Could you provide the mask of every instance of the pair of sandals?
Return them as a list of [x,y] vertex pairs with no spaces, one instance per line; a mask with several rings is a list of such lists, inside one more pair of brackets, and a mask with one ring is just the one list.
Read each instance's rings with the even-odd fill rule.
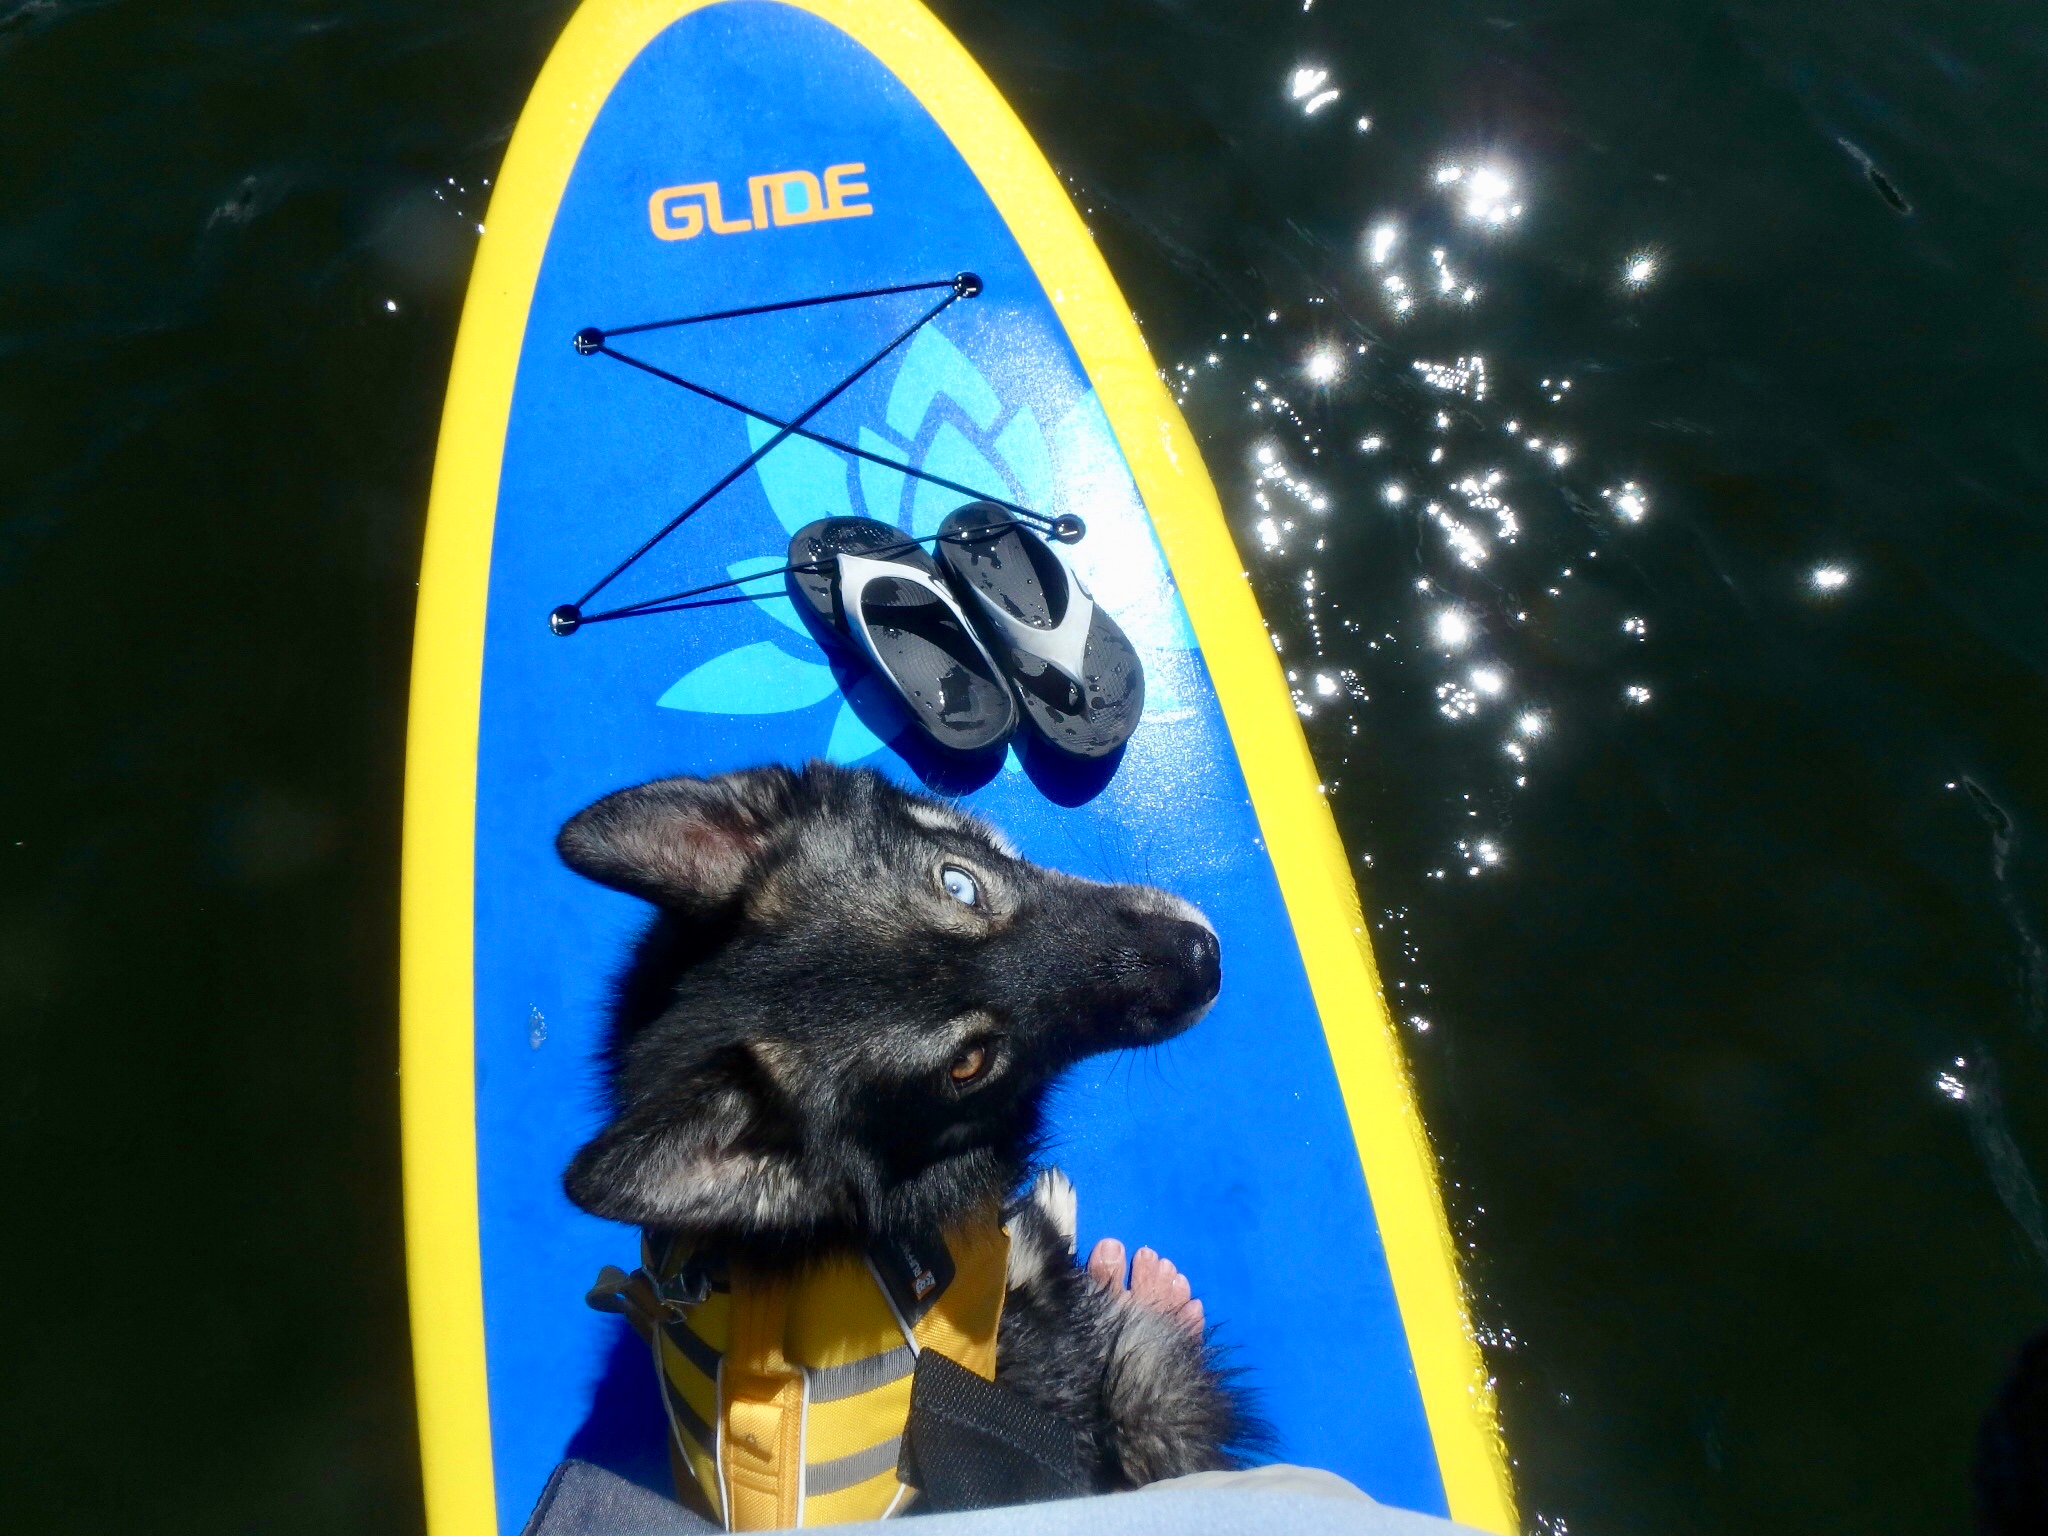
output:
[[789,583],[793,596],[869,661],[932,741],[959,753],[985,752],[1007,740],[1024,718],[1053,749],[1085,760],[1109,757],[1125,744],[1142,714],[1145,682],[1137,655],[1120,627],[1095,603],[1063,554],[997,504],[977,501],[951,514],[940,527],[933,558],[898,529],[868,518],[834,517],[806,525],[791,538]]

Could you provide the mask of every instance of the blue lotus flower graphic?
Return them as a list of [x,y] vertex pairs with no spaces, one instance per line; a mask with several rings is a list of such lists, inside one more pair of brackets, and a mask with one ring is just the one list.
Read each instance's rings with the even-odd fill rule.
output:
[[[1077,560],[1098,600],[1110,604],[1142,653],[1193,650],[1193,642],[1105,415],[1091,390],[1047,429],[1027,404],[1009,410],[983,373],[936,325],[926,325],[907,346],[886,401],[881,427],[861,425],[857,439],[863,449],[1043,511],[1081,510],[1091,528],[1085,543],[1114,564]],[[659,707],[705,714],[758,715],[810,709],[842,691],[841,678],[826,662],[782,585],[786,553],[779,548],[728,565],[728,577],[763,579],[741,588],[781,627],[775,639],[750,641],[708,658],[670,686],[657,700]],[[807,439],[791,437],[762,459],[755,470],[766,499],[787,534],[821,517],[864,515],[927,537],[962,500],[957,493],[868,460],[856,460]],[[910,722],[887,688],[869,675],[848,683],[821,755],[850,764],[874,754]],[[1147,719],[1180,712],[1171,679],[1148,665]],[[756,450],[775,434],[771,425],[749,417],[747,433]],[[1123,590],[1125,602],[1116,606],[1104,584]]]

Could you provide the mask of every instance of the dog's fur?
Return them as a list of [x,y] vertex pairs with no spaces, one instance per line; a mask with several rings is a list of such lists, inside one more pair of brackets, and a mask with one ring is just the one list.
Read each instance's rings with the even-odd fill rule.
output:
[[[904,792],[872,772],[815,763],[798,772],[770,766],[708,779],[668,779],[608,796],[567,823],[558,842],[563,859],[580,874],[654,902],[659,911],[620,987],[609,1066],[613,1118],[567,1169],[565,1189],[588,1212],[689,1237],[757,1266],[789,1268],[881,1238],[929,1233],[1011,1197],[1031,1171],[1047,1091],[1063,1071],[1095,1052],[1155,1044],[1194,1024],[1218,991],[1221,964],[1213,930],[1194,907],[1154,888],[1089,882],[1020,860],[995,830],[943,803]],[[1009,1288],[998,1339],[997,1381],[1078,1427],[1095,1485],[1107,1490],[1234,1464],[1231,1451],[1259,1437],[1208,1344],[1172,1320],[1093,1283],[1074,1263],[1074,1191],[1057,1171],[1044,1170],[1010,1212]]]

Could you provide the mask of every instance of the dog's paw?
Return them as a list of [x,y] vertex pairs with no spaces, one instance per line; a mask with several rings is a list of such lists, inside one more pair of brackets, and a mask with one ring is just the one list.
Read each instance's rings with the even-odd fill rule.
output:
[[1069,1257],[1075,1253],[1077,1240],[1078,1200],[1075,1188],[1065,1174],[1056,1167],[1048,1167],[1039,1173],[1032,1186],[1031,1199],[1043,1212],[1064,1240]]

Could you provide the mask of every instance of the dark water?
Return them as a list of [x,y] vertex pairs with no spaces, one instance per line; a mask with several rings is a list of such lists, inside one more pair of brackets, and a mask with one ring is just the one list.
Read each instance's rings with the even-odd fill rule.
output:
[[[2048,1319],[2047,913],[2048,713],[2048,22],[2017,4],[1073,4],[949,0],[941,8],[1066,174],[1200,436],[1288,664],[1361,877],[1446,1173],[1531,1528],[1578,1533],[1954,1531],[1967,1524],[1969,1436],[2017,1341]],[[484,191],[566,4],[0,2],[0,559],[9,641],[0,942],[6,1301],[0,1351],[10,1524],[46,1531],[402,1531],[418,1525],[396,1181],[394,891],[413,574],[444,375]]]

